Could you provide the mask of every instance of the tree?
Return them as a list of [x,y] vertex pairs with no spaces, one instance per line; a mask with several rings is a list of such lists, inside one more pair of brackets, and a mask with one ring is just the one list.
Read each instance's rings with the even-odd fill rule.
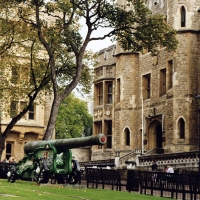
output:
[[[107,37],[113,37],[121,45],[124,50],[135,51],[140,51],[144,48],[148,48],[154,56],[157,52],[157,44],[163,44],[169,50],[175,50],[177,46],[177,41],[175,37],[176,33],[164,20],[162,16],[153,16],[145,5],[143,0],[128,0],[130,6],[128,10],[124,10],[118,5],[117,5],[115,0],[57,0],[53,1],[35,0],[17,0],[17,2],[21,3],[19,7],[19,18],[25,23],[29,24],[37,34],[39,40],[45,49],[49,59],[49,65],[51,72],[52,85],[54,97],[49,122],[45,134],[44,139],[51,139],[54,130],[59,108],[62,102],[72,91],[78,84],[82,77],[86,77],[88,72],[83,61],[87,45],[94,40],[101,40]],[[80,18],[84,18],[87,29],[86,37],[82,38],[79,32],[80,28],[79,21]],[[108,27],[113,29],[100,37],[93,37],[92,33],[99,30],[101,28],[108,28]],[[64,80],[61,86],[58,81],[64,77]],[[61,75],[63,71],[66,75]],[[58,76],[58,71],[60,72]]]
[[15,112],[9,113],[12,115],[12,119],[3,131],[1,127],[0,142],[0,156],[5,148],[5,141],[8,134],[16,123],[30,110],[34,102],[41,103],[45,92],[51,92],[51,77],[49,65],[47,60],[43,58],[38,54],[38,50],[42,51],[41,47],[42,47],[38,40],[34,31],[30,31],[30,27],[25,23],[18,18],[16,10],[14,4],[7,1],[3,1],[3,8],[1,3],[0,5],[1,9],[0,32],[0,41],[1,49],[0,53],[1,57],[0,71],[1,71],[0,93],[1,109],[1,115],[8,115],[10,108],[11,102],[17,102],[22,99],[25,103]]
[[59,108],[58,116],[56,122],[55,128],[56,134],[56,138],[72,138],[84,136],[89,136],[92,128],[92,124],[93,120],[91,115],[88,112],[87,104],[83,101],[78,98],[75,97],[74,94],[70,94],[61,104]]
[[[0,108],[1,115],[7,115],[12,114],[12,118],[10,122],[4,130],[1,129],[0,140],[0,157],[5,147],[5,141],[9,132],[10,132],[16,123],[32,108],[33,104],[44,104],[43,99],[44,95],[51,95],[52,91],[50,63],[50,60],[44,47],[39,40],[37,34],[37,29],[32,24],[22,20],[20,17],[21,8],[16,2],[11,0],[12,1],[1,1],[0,4],[1,13],[0,22],[0,45],[1,49],[0,52],[1,60],[0,69],[1,73],[0,92],[1,110]],[[92,59],[94,58],[90,51],[83,56],[90,61],[85,61],[85,70],[80,80],[80,85],[82,85],[82,90],[87,91],[90,89],[91,73],[88,66]],[[58,64],[56,74],[61,87],[63,82],[67,81],[65,77],[66,73],[70,73],[73,74],[73,66],[69,69],[67,65],[62,70]],[[19,100],[23,100],[23,106],[17,107],[19,108],[10,114],[10,106],[12,102],[18,102]],[[61,60],[65,61],[65,58],[61,56]]]

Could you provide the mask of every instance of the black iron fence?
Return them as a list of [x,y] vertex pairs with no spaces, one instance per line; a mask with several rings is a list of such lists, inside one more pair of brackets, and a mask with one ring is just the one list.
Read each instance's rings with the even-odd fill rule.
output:
[[7,178],[7,175],[9,168],[13,167],[17,164],[15,163],[0,163],[0,178],[5,179]]
[[141,171],[140,174],[140,193],[143,194],[147,194],[147,190],[151,196],[156,194],[162,197],[167,195],[165,194],[168,193],[169,197],[178,199],[187,200],[185,199],[195,200],[200,199],[200,175],[198,172],[190,171],[178,174],[174,173],[156,172],[151,172]]

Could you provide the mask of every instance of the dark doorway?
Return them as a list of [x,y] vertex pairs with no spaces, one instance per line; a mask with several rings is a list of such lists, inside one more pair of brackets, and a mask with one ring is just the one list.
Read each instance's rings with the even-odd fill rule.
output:
[[162,128],[161,124],[158,124],[155,129],[156,133],[156,148],[162,148]]

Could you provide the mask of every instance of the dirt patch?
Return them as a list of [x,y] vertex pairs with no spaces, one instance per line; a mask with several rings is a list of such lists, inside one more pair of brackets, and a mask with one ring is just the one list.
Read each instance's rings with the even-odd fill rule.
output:
[[0,194],[0,196],[7,196],[12,197],[16,197],[18,196],[7,194]]

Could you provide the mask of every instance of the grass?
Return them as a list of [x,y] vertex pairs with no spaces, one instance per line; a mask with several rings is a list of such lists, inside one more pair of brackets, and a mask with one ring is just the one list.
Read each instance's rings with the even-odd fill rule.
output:
[[64,186],[56,185],[42,185],[40,186],[33,182],[29,182],[21,181],[18,180],[14,183],[8,183],[7,180],[0,179],[0,199],[3,200],[19,200],[17,199],[27,200],[63,200],[111,200],[109,199],[116,200],[123,200],[127,199],[142,200],[165,200],[170,198],[163,198],[155,196],[146,195],[142,195],[134,192],[116,191],[112,190],[102,189],[82,188],[84,189],[69,188]]

